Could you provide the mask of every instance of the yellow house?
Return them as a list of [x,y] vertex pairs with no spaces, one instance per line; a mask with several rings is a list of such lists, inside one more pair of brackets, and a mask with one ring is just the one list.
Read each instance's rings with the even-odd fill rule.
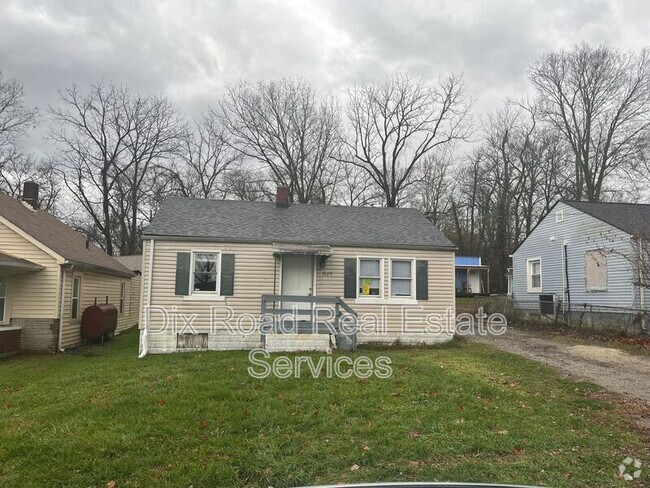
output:
[[139,290],[130,293],[134,273],[47,212],[37,209],[38,186],[29,182],[25,184],[23,202],[0,192],[0,357],[20,351],[59,351],[82,344],[81,320],[84,309],[94,304],[113,303],[118,310],[116,334],[136,324],[139,312],[138,303]]
[[370,342],[428,344],[446,341],[453,337],[455,320],[455,284],[454,265],[455,247],[421,212],[412,209],[329,206],[289,203],[288,189],[280,187],[275,202],[249,202],[193,199],[173,197],[166,200],[143,235],[142,315],[140,322],[140,355],[188,350],[219,350],[263,347],[270,351],[315,350],[329,351],[335,347],[354,347],[356,343]]

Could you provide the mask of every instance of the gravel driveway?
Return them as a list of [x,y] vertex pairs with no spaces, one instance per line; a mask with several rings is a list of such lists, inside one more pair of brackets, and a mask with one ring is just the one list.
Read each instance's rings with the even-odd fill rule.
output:
[[644,402],[650,406],[650,357],[632,355],[619,349],[590,345],[572,345],[553,340],[541,333],[512,329],[508,329],[507,334],[500,336],[474,336],[472,340],[490,345],[502,350],[553,366],[572,378],[590,381],[612,391]]

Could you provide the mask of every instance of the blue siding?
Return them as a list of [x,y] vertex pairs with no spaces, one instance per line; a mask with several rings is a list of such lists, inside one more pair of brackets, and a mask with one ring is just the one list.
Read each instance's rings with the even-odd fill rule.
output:
[[[513,255],[513,297],[518,307],[525,309],[539,309],[539,293],[527,293],[527,259],[540,257],[542,261],[542,294],[555,294],[557,299],[565,301],[564,290],[564,281],[563,244],[567,243],[568,269],[572,308],[576,310],[584,304],[599,306],[632,308],[638,304],[633,283],[633,270],[628,260],[631,255],[631,240],[628,234],[574,208],[564,203],[558,203],[551,213],[545,217]],[[614,251],[607,256],[607,291],[587,292],[585,278],[585,251],[603,249]],[[564,214],[564,222],[556,222],[555,212],[561,210]]]

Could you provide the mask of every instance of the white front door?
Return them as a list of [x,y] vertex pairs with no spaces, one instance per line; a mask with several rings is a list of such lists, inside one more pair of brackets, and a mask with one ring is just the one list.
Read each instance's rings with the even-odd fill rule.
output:
[[[313,292],[313,273],[314,269],[313,256],[293,255],[283,255],[282,262],[282,289],[281,293],[284,295],[307,296],[311,296]],[[289,309],[296,307],[300,310],[310,309],[310,303],[287,302],[283,302],[282,308]],[[307,317],[299,317],[302,319]]]

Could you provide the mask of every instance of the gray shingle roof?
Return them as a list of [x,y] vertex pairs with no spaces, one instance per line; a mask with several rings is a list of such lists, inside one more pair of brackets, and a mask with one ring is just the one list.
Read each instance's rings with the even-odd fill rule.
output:
[[137,255],[133,255],[115,256],[114,258],[127,268],[135,272],[142,272],[142,254]]
[[210,200],[170,197],[163,204],[150,225],[144,232],[145,236],[183,237],[228,242],[271,242],[402,248],[443,249],[455,249],[454,245],[418,210],[398,208],[352,207],[303,204],[291,204],[289,208],[277,208],[274,202],[248,202],[221,200]]
[[564,203],[628,233],[632,235],[650,235],[650,204],[644,204],[614,203],[602,202],[562,201]]
[[76,264],[89,266],[105,272],[127,276],[132,276],[131,272],[97,246],[91,243],[86,248],[86,238],[47,212],[42,210],[36,211],[24,203],[6,194],[0,192],[0,215],[62,257]]

